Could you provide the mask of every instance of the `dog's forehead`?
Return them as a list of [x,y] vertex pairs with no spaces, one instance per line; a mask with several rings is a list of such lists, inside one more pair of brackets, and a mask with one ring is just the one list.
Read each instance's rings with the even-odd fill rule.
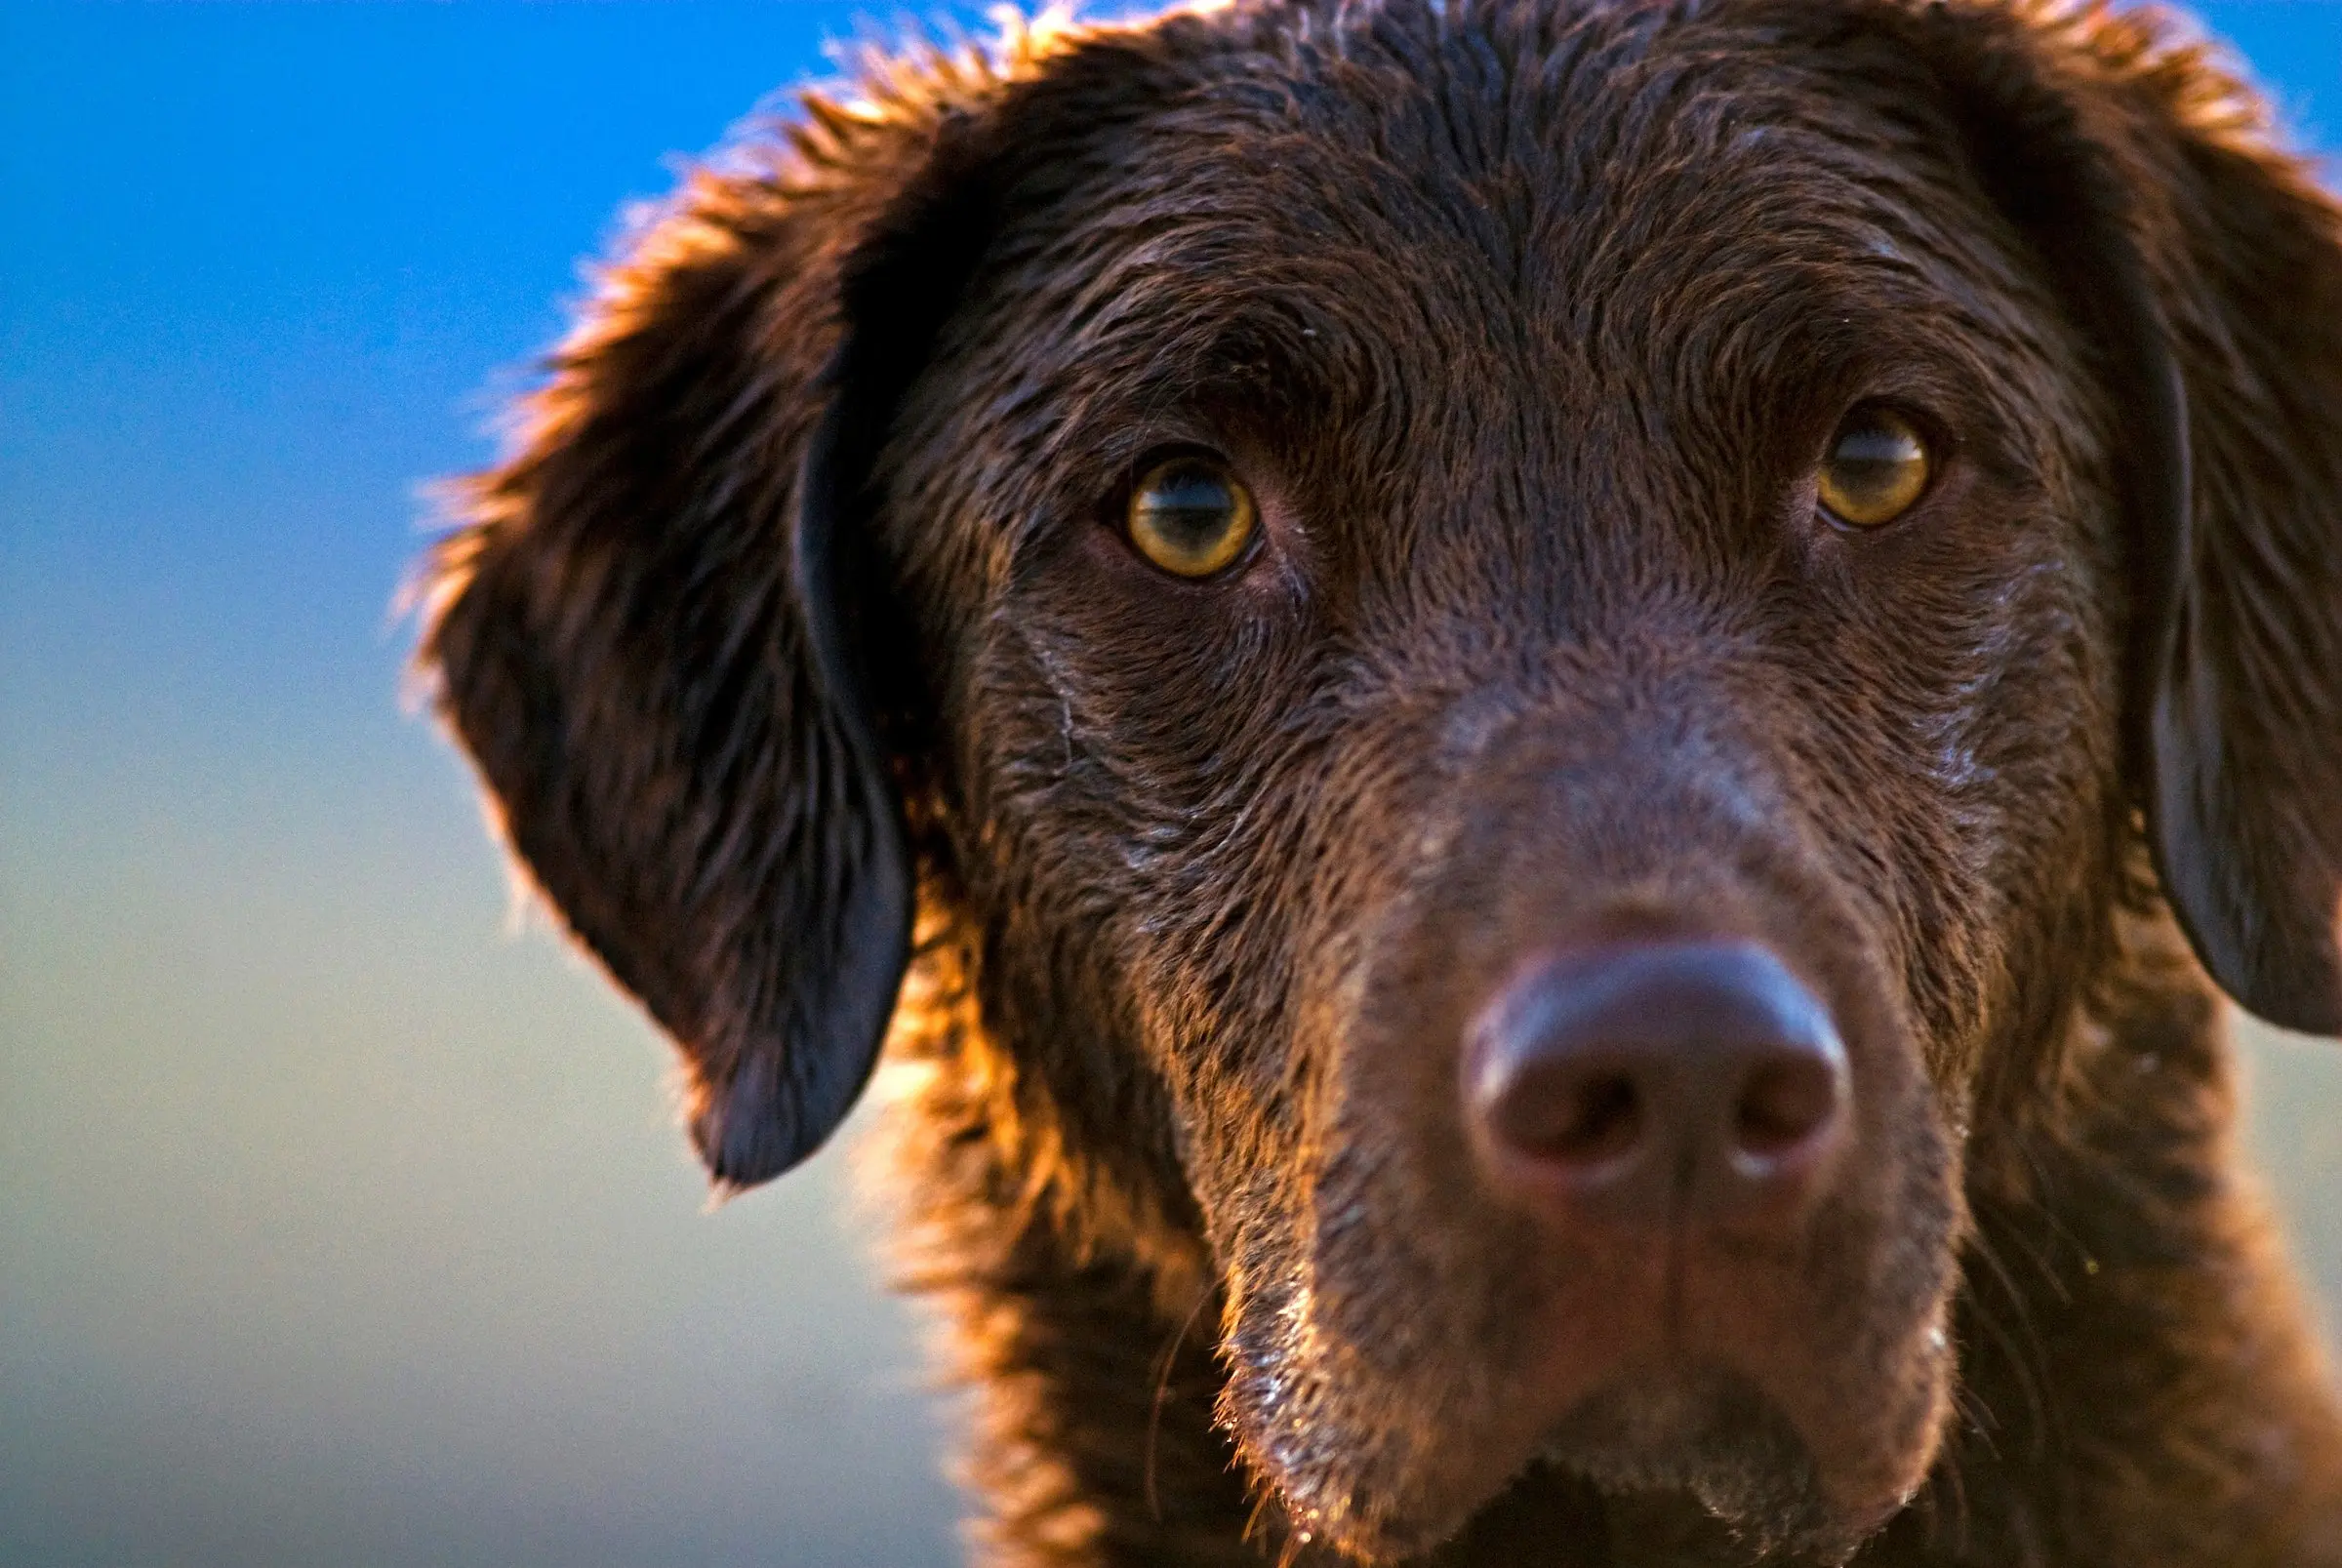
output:
[[1996,330],[2008,326],[2024,264],[1963,166],[1951,128],[1915,83],[1883,74],[1879,52],[1785,38],[1750,6],[1399,6],[1325,15],[1297,9],[1288,31],[1194,59],[1184,90],[1090,141],[1072,171],[1051,170],[1003,236],[992,273],[1024,326],[1077,320],[1079,330],[1024,335],[1019,351],[1030,370],[1035,341],[1053,342],[1092,376],[1125,377],[1149,368],[1193,379],[1204,344],[1241,318],[1264,333],[1352,331],[1384,345],[1415,336],[1430,343],[1497,331],[1555,369],[1608,356],[1629,376],[1722,325],[1777,340],[1792,318],[1817,310],[1974,314]]

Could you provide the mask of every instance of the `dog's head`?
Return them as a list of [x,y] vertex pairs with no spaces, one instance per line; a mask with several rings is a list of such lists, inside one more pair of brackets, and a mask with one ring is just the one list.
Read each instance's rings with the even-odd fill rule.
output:
[[1439,1541],[1540,1457],[1613,1488],[1686,1492],[1751,1536],[1840,1553],[1901,1505],[1928,1472],[1958,1372],[1949,1326],[1970,1164],[2057,1090],[2056,1043],[2142,895],[2136,845],[2212,978],[2253,1012],[2301,1029],[2342,1031],[2342,226],[2298,168],[2266,150],[2236,88],[2142,22],[1986,3],[1391,4],[1257,6],[1016,39],[995,60],[898,64],[695,181],[630,243],[435,565],[424,656],[522,860],[578,936],[683,1046],[694,1140],[722,1185],[761,1183],[817,1146],[865,1083],[894,1007],[921,900],[970,951],[986,1029],[1061,1119],[1067,1146],[1196,1217],[1225,1296],[1226,1422],[1292,1517],[1365,1557]]

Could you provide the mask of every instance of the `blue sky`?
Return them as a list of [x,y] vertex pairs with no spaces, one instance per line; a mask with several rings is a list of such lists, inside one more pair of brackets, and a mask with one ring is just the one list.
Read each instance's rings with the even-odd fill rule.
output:
[[[386,609],[419,541],[422,482],[483,462],[492,393],[556,336],[579,273],[626,201],[650,196],[769,92],[821,70],[821,41],[852,35],[857,6],[11,6],[0,17],[0,1561],[124,1563],[946,1562],[951,1510],[905,1313],[884,1298],[840,1199],[837,1161],[712,1216],[666,1113],[661,1053],[641,1021],[542,934],[505,937],[506,889],[460,764],[395,703],[405,636]],[[2342,1168],[2342,1072],[2311,1049],[2262,1048],[2262,1148],[2328,1290],[2342,1288],[2342,1226],[2305,1201]],[[2320,146],[2342,135],[2342,4],[2232,2],[2203,8]]]

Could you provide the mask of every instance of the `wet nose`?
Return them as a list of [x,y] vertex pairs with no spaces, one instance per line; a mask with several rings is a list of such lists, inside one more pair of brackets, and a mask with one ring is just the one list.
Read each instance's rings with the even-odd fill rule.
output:
[[1745,942],[1676,941],[1563,950],[1531,965],[1496,993],[1469,1025],[1463,1061],[1466,1111],[1481,1160],[1500,1186],[1558,1219],[1658,1224],[1674,1219],[1766,1226],[1789,1226],[1826,1182],[1850,1135],[1850,1087],[1844,1048],[1824,1004],[1764,946]]

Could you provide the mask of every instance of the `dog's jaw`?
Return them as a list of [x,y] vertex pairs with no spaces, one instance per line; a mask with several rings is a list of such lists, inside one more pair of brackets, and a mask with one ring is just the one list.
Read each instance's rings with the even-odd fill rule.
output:
[[[1366,1564],[1410,1561],[1469,1531],[1476,1516],[1575,1475],[1608,1499],[1675,1497],[1753,1550],[1824,1564],[1842,1563],[1918,1495],[1939,1456],[1958,1383],[1942,1294],[1910,1334],[1916,1345],[1881,1348],[1881,1356],[1920,1375],[1875,1381],[1875,1399],[1832,1424],[1808,1402],[1795,1411],[1747,1375],[1711,1364],[1639,1371],[1605,1382],[1557,1412],[1533,1398],[1506,1398],[1536,1381],[1508,1366],[1501,1333],[1483,1340],[1489,1361],[1440,1382],[1445,1399],[1419,1381],[1393,1382],[1376,1397],[1377,1372],[1353,1347],[1330,1345],[1307,1285],[1234,1292],[1226,1360],[1232,1370],[1218,1409],[1250,1468],[1275,1496],[1299,1540],[1322,1540]],[[1435,1402],[1444,1405],[1429,1423],[1416,1413]]]

